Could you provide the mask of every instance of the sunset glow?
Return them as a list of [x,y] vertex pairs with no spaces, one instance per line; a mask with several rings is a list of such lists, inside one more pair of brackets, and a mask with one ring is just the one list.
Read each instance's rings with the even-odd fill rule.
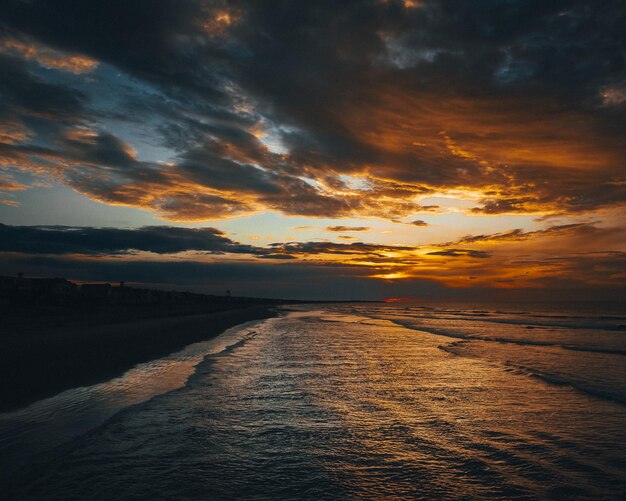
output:
[[0,499],[312,500],[375,499],[551,500],[626,499],[626,0],[1,0],[0,13]]
[[[0,39],[3,111],[0,117],[0,215],[4,234],[2,272],[23,270],[36,275],[67,273],[70,279],[128,280],[211,292],[230,286],[246,294],[324,297],[338,279],[350,284],[336,298],[357,295],[372,299],[390,293],[492,294],[504,289],[521,298],[548,290],[577,297],[613,297],[624,292],[625,87],[623,50],[609,43],[613,27],[575,7],[492,11],[431,1],[374,1],[357,6],[300,6],[299,15],[289,9],[266,9],[250,3],[187,2],[183,6],[151,7],[151,17],[127,5],[115,13],[127,28],[107,32],[102,16],[82,6],[61,12],[45,2],[8,2],[2,9],[4,33]],[[79,233],[123,231],[141,245],[108,242],[85,249]],[[162,242],[141,240],[157,226],[160,239],[183,238],[180,248],[161,253]],[[161,264],[184,262],[202,272],[178,275]],[[234,263],[252,272],[243,279],[214,267]],[[315,277],[313,288],[304,294],[294,283],[300,276]],[[216,236],[230,248],[214,248],[202,241],[203,231]],[[133,262],[154,270],[154,281],[139,276]],[[212,252],[211,262],[184,253]],[[61,17],[68,30],[49,30]],[[88,263],[111,262],[105,271]],[[489,44],[479,42],[489,32]]]

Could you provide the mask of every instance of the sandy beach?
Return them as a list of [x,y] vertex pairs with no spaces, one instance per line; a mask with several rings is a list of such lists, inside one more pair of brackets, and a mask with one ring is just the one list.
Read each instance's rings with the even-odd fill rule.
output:
[[192,343],[207,339],[220,333],[228,328],[247,321],[274,316],[270,305],[256,305],[222,311],[181,316],[128,320],[123,322],[103,325],[93,325],[87,324],[45,328],[26,334],[2,336],[3,348],[0,353],[0,411],[7,411],[73,387],[91,384],[116,376],[138,363],[165,355]]

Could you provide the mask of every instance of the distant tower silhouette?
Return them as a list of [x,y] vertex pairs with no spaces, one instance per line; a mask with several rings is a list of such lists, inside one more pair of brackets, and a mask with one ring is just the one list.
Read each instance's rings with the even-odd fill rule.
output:
[[231,296],[231,292],[230,290],[226,290],[226,294],[227,296]]

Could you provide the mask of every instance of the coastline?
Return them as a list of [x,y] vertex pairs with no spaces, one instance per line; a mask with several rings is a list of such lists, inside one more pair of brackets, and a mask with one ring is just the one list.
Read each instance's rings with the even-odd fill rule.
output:
[[161,357],[178,350],[189,344],[211,338],[234,326],[250,321],[275,316],[274,305],[255,305],[215,312],[177,316],[138,319],[112,324],[74,326],[62,328],[51,328],[30,336],[21,336],[3,340],[4,347],[0,352],[0,412],[8,412],[74,387],[84,386],[97,383],[119,375],[139,363]]

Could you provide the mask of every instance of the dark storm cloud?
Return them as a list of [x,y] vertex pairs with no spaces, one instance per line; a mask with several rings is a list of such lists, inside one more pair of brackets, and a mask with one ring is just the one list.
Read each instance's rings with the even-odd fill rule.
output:
[[[619,47],[625,38],[617,20],[625,17],[619,2],[603,3],[603,15],[594,14],[585,3],[533,2],[423,2],[423,8],[405,12],[395,3],[368,5],[343,4],[327,16],[318,4],[298,13],[276,13],[262,7],[251,14],[260,25],[270,24],[274,38],[256,45],[258,52],[272,54],[276,65],[268,67],[264,56],[249,65],[256,78],[251,81],[288,117],[296,119],[301,131],[286,136],[294,159],[356,171],[360,162],[369,162],[373,174],[408,182],[447,187],[498,183],[507,195],[530,191],[523,185],[534,179],[533,195],[487,204],[485,210],[492,213],[533,211],[560,204],[570,210],[582,210],[623,200],[623,190],[610,182],[622,166],[623,148],[615,141],[624,131],[623,116],[610,116],[597,106],[600,81],[620,78],[624,71],[623,54]],[[607,158],[599,170],[612,195],[603,197],[575,174],[553,171],[536,178],[537,165],[574,167],[586,157],[592,165],[591,151],[601,150]],[[538,134],[531,129],[545,119],[543,108],[556,116],[565,129],[561,134],[554,127]],[[581,150],[579,157],[552,158],[555,152],[568,147]],[[528,158],[515,152],[519,145],[535,151],[535,158]],[[322,74],[318,80],[305,79],[310,65]],[[578,132],[567,129],[568,116],[576,119]],[[364,48],[355,55],[348,49],[358,40]],[[269,74],[281,74],[284,79],[269,78]],[[438,129],[429,130],[427,122],[432,121]],[[384,32],[383,41],[374,34]],[[429,100],[440,105],[435,110]]]
[[124,142],[112,134],[104,132],[97,134],[92,134],[87,131],[79,129],[72,134],[67,134],[60,141],[65,150],[69,153],[74,161],[106,166],[122,169],[138,168],[139,166],[132,151]]
[[4,55],[0,53],[0,73],[2,77],[0,81],[0,109],[2,113],[1,118],[7,118],[8,113],[14,116],[27,115],[47,116],[57,119],[65,119],[79,115],[83,109],[87,97],[79,91],[50,83],[28,71],[24,62],[17,58]]
[[[622,1],[462,1],[230,2],[191,0],[84,1],[8,0],[0,5],[0,35],[11,42],[13,56],[0,59],[2,120],[36,114],[42,123],[32,130],[32,141],[10,148],[2,162],[46,170],[68,161],[74,172],[55,171],[55,178],[100,201],[145,208],[171,220],[198,220],[234,216],[268,209],[290,214],[333,217],[359,215],[396,219],[430,209],[415,202],[415,196],[452,189],[471,189],[485,194],[474,213],[578,213],[621,204],[626,198],[624,172],[626,121],[625,7]],[[106,112],[130,123],[144,124],[154,135],[153,141],[174,150],[177,156],[168,168],[139,161],[125,145],[129,142],[121,132],[102,130],[97,94],[90,103],[78,87],[86,75],[76,75],[76,88],[47,81],[14,55],[46,65],[23,48],[32,43],[88,58],[109,68],[95,71],[92,86],[106,94],[125,94],[124,104]],[[102,75],[111,68],[133,78],[125,87],[108,88]],[[97,134],[92,140],[71,141],[65,129],[88,127]],[[340,175],[368,177],[371,184],[355,188],[345,184]],[[44,146],[52,152],[34,159],[24,149]],[[46,66],[61,70],[71,68],[56,63]],[[38,136],[46,128],[49,142]],[[280,145],[274,152],[266,144]]]
[[314,255],[318,254],[351,255],[359,255],[384,256],[385,252],[409,251],[415,249],[414,247],[371,244],[360,242],[355,242],[350,244],[346,244],[329,242],[289,242],[285,243],[276,243],[270,244],[271,249],[293,255]]
[[0,252],[16,252],[28,254],[65,254],[110,255],[126,254],[141,251],[163,254],[172,254],[187,251],[201,251],[211,253],[249,254],[264,259],[289,260],[298,256],[331,255],[351,255],[384,256],[384,252],[412,251],[415,247],[372,244],[357,242],[347,244],[328,242],[292,242],[271,244],[267,247],[261,247],[239,243],[227,237],[225,233],[215,228],[190,228],[166,226],[148,226],[132,229],[58,226],[13,226],[0,224]]
[[54,3],[42,1],[24,2],[17,1],[4,2],[1,8],[4,29],[8,34],[23,33],[60,49],[87,54],[101,61],[113,64],[140,78],[146,78],[168,86],[183,87],[198,90],[214,99],[220,96],[212,69],[196,59],[202,52],[212,52],[193,44],[192,39],[202,33],[201,19],[210,15],[212,8],[203,6],[203,2],[167,0],[141,0],[130,2],[123,0],[84,2],[77,0],[65,0]]
[[144,227],[136,229],[48,226],[11,226],[0,224],[0,251],[34,254],[123,254],[134,251],[145,251],[160,254],[168,254],[189,251],[203,251],[211,253],[227,253],[268,254],[264,249],[237,243],[225,236],[223,232],[214,228],[204,228],[196,229],[164,226]]
[[492,255],[488,252],[474,250],[462,249],[446,249],[448,250],[436,251],[428,252],[427,255],[437,256],[460,257],[466,256],[476,258],[488,258]]

